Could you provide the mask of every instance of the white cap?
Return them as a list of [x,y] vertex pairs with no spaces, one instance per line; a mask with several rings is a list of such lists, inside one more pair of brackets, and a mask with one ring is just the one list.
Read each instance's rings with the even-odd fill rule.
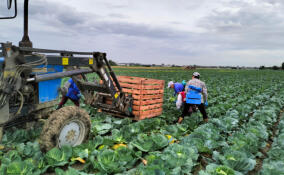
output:
[[172,82],[171,80],[168,84],[168,88],[172,87],[170,86],[174,84],[173,80]]
[[195,72],[194,71],[193,76],[198,77],[201,75],[197,72]]

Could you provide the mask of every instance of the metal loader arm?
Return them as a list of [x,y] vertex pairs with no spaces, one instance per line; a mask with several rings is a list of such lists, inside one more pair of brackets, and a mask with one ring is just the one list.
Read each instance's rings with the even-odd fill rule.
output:
[[[90,65],[92,71],[97,73],[100,78],[103,82],[103,85],[101,85],[80,80],[76,77],[71,77],[75,82],[86,98],[85,104],[91,104],[93,107],[104,108],[108,111],[112,111],[116,113],[118,112],[122,115],[126,114],[128,116],[132,116],[132,109],[133,99],[131,95],[126,96],[121,87],[119,82],[108,61],[105,53],[93,52],[94,64]],[[99,98],[103,95],[111,97],[113,102],[111,107],[102,103]],[[94,98],[92,92],[92,91],[96,90],[98,92]],[[92,97],[91,99],[88,97]]]
[[[30,48],[24,47],[20,47],[19,50],[23,52],[27,52],[29,53],[33,52],[42,53],[49,53],[53,54],[60,53],[60,55],[70,55],[68,56],[60,56],[48,55],[46,56],[48,65],[60,65],[64,64],[64,59],[68,60],[68,66],[88,66],[89,68],[80,69],[76,69],[68,71],[41,75],[37,75],[31,78],[27,79],[28,83],[33,81],[37,82],[66,77],[70,76],[74,81],[82,93],[85,97],[85,103],[88,105],[92,104],[92,106],[97,107],[105,107],[103,104],[99,103],[94,95],[94,91],[104,94],[112,98],[113,103],[111,107],[108,106],[107,108],[112,108],[111,110],[120,112],[129,116],[132,114],[132,106],[133,100],[131,95],[125,96],[127,95],[123,92],[119,82],[108,61],[106,57],[106,53],[98,52],[77,52],[61,50],[53,50]],[[92,82],[88,82],[86,78],[84,78],[84,81],[77,78],[76,75],[82,75],[94,72],[97,74],[103,82],[103,84],[99,84]],[[89,56],[87,55],[92,55],[92,58],[86,57],[80,57],[80,55]],[[72,55],[79,55],[79,57],[74,56]]]
[[[24,28],[23,26],[24,32],[22,39],[19,43],[19,47],[12,46],[12,43],[2,43],[2,54],[0,51],[0,56],[3,55],[5,58],[4,65],[5,67],[3,73],[6,76],[2,76],[0,82],[0,113],[5,107],[13,91],[18,91],[26,84],[30,84],[33,82],[37,82],[71,76],[86,98],[85,103],[97,107],[112,108],[109,110],[119,112],[123,115],[125,114],[129,116],[132,115],[132,106],[133,100],[131,95],[126,96],[121,87],[113,71],[110,66],[105,53],[95,52],[77,52],[61,50],[53,50],[33,48],[33,45],[29,38],[28,31],[28,16],[29,0],[24,0]],[[63,65],[67,67],[74,66],[89,66],[89,69],[79,69],[68,71],[42,75],[36,75],[32,74],[35,66],[44,65]],[[112,106],[106,106],[102,103],[98,103],[97,97],[101,97],[96,94],[95,99],[93,98],[94,91],[105,94],[113,99]],[[96,72],[103,81],[103,85],[95,84],[97,83],[88,82],[84,74],[91,73]],[[17,0],[8,0],[7,8],[10,9],[14,3],[15,10],[14,15],[10,17],[0,17],[0,19],[9,19],[17,17]],[[74,76],[79,74],[82,75],[85,81],[80,80]],[[12,57],[10,55],[6,55],[11,53],[16,55]],[[52,55],[44,55],[41,53],[49,53]],[[11,70],[16,70],[15,73],[11,73]],[[60,54],[60,56],[56,56],[55,54]],[[73,56],[74,55],[79,55],[79,57]],[[8,88],[9,85],[13,88]]]

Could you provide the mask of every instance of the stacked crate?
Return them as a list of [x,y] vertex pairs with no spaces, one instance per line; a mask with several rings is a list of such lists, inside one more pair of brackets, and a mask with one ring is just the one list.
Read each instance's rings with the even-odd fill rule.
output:
[[135,117],[134,119],[137,120],[141,120],[147,118],[149,118],[161,115],[163,110],[162,105],[163,107],[164,82],[165,84],[164,80],[150,79],[138,77],[124,76],[117,76],[118,80],[122,88],[123,92],[132,94],[133,100],[134,98],[133,105],[133,113]]

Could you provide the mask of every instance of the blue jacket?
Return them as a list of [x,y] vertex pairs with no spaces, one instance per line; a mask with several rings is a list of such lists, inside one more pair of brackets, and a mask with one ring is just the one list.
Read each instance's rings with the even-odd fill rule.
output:
[[66,96],[74,100],[79,100],[79,97],[76,95],[80,94],[80,91],[73,80],[72,79],[71,77],[68,81],[70,84],[69,89],[68,87],[68,91],[66,95]]
[[179,83],[174,83],[174,91],[175,91],[174,95],[178,94],[178,93],[183,91],[184,89],[184,88],[183,84]]
[[202,89],[198,87],[190,85],[188,88],[189,88],[188,93],[186,95],[186,103],[193,104],[201,104],[201,97],[202,99],[201,93]]
[[[4,57],[0,57],[0,71],[2,71],[4,61]],[[0,74],[1,74],[1,73],[0,72]]]

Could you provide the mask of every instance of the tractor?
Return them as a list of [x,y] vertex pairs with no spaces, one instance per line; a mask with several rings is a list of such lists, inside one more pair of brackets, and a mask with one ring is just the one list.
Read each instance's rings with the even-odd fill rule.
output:
[[[43,150],[48,150],[54,147],[61,147],[65,145],[75,146],[80,144],[88,138],[91,126],[90,116],[86,111],[76,106],[68,106],[55,111],[55,107],[58,103],[59,93],[62,78],[71,77],[85,98],[84,103],[92,107],[97,108],[114,115],[133,117],[132,110],[133,99],[131,95],[123,92],[118,80],[108,61],[106,53],[98,52],[88,52],[46,49],[34,48],[28,34],[28,16],[29,0],[24,0],[24,33],[22,39],[17,46],[10,42],[1,42],[0,53],[0,139],[8,127],[20,125],[35,121],[44,121],[42,132],[40,136],[40,143]],[[17,0],[7,0],[7,9],[13,12],[12,16],[1,17],[0,19],[13,19],[17,17]],[[88,80],[86,74],[96,73],[103,83]],[[105,104],[104,98],[112,98],[112,104]],[[79,79],[77,75],[82,75],[83,79]]]

